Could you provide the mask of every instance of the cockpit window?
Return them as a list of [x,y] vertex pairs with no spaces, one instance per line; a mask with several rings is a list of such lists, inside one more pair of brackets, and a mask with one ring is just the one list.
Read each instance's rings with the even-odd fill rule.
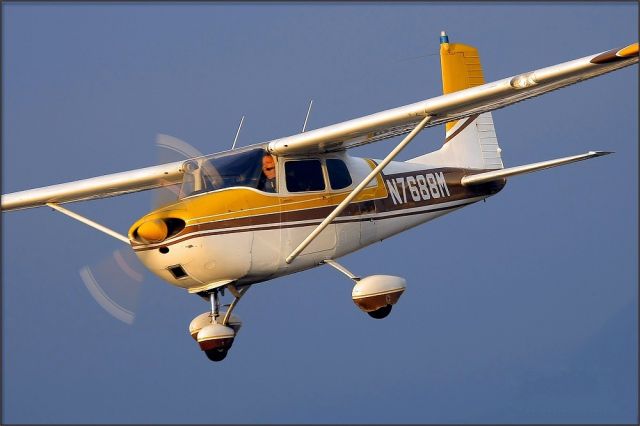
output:
[[260,148],[254,148],[245,150],[236,150],[190,160],[183,164],[184,174],[179,199],[190,196],[231,187],[249,187],[257,189],[264,178],[262,170],[263,166],[263,157],[268,156],[265,150]]
[[336,190],[346,188],[352,184],[352,180],[349,172],[346,165],[342,160],[338,159],[327,159],[326,163],[329,179],[332,189]]
[[325,189],[324,179],[320,160],[310,160],[304,160],[288,161],[285,163],[286,185],[289,192],[320,191]]

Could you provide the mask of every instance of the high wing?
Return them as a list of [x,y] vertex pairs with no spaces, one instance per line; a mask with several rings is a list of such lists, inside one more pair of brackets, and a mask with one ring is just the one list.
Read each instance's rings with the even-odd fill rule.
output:
[[268,146],[271,153],[282,156],[297,154],[338,151],[407,133],[419,123],[424,116],[432,116],[426,128],[464,117],[497,109],[597,76],[631,65],[638,62],[638,42],[620,49],[614,49],[556,65],[509,77],[489,83],[355,119],[295,135],[270,141]]
[[109,197],[171,185],[181,182],[183,173],[182,168],[184,161],[177,162],[144,168],[65,183],[2,195],[1,206],[3,211],[14,210],[42,206],[48,203],[62,203]]
[[[268,151],[280,156],[338,151],[408,133],[427,117],[424,127],[429,127],[468,116],[497,109],[535,96],[634,64],[638,62],[638,42],[620,49],[615,49],[545,68],[517,75],[493,82],[336,124],[267,142]],[[6,211],[41,206],[50,203],[62,203],[114,196],[175,184],[181,181],[183,161],[156,166],[2,195],[1,210]]]

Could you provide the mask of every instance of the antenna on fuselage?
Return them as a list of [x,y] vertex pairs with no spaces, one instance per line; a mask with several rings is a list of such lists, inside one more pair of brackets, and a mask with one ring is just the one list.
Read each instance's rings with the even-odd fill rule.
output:
[[231,149],[233,150],[235,148],[241,128],[242,127],[245,116],[243,115],[240,122],[234,139],[233,144]]
[[309,106],[308,109],[303,126],[302,131],[303,132],[305,132],[308,120],[312,106],[313,102],[313,100],[310,100]]

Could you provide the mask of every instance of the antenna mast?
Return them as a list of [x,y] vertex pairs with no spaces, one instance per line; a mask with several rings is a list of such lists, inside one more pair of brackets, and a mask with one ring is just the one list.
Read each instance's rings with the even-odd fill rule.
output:
[[312,106],[313,102],[313,100],[310,100],[309,106],[308,109],[303,126],[302,131],[303,132],[305,132],[308,120]]
[[240,122],[234,139],[233,144],[231,149],[233,150],[235,148],[236,144],[241,128],[242,127],[245,116],[243,115]]

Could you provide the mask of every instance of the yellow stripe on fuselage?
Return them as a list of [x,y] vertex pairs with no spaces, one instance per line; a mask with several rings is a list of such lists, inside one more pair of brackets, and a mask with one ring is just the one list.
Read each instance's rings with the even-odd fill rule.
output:
[[[178,218],[184,220],[188,226],[217,221],[242,218],[277,213],[282,213],[337,205],[348,196],[351,191],[339,192],[324,191],[311,193],[289,194],[268,194],[254,189],[242,187],[234,187],[186,198],[176,203],[147,214],[132,225],[129,231],[129,238],[132,239],[132,234],[142,223],[163,218]],[[377,185],[363,190],[354,200],[354,202],[373,200],[387,197],[387,191],[380,174],[377,177]],[[373,161],[367,160],[371,169],[375,168]]]

